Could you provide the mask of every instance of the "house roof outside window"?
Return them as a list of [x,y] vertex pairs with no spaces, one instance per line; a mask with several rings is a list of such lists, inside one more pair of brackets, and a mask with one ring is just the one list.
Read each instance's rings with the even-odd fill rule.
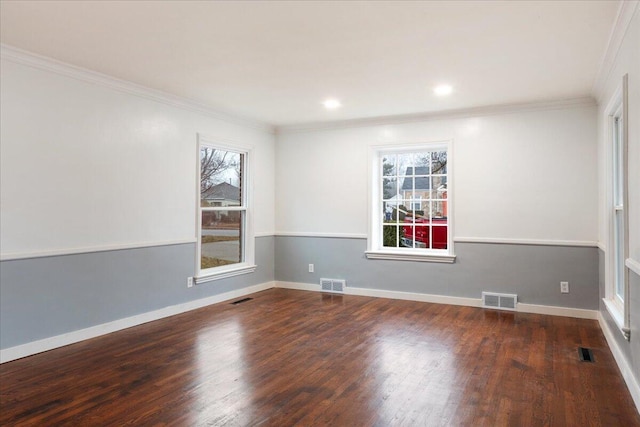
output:
[[[413,179],[412,175],[429,175],[429,168],[425,166],[426,167],[416,167],[410,166],[406,168],[405,176],[407,175],[403,181],[402,190],[410,191],[416,189],[414,190],[430,190],[431,180],[429,176],[415,176],[415,189],[412,183]],[[446,190],[447,178],[445,175],[442,179],[443,185],[444,183],[444,188],[435,188],[440,191]]]
[[203,199],[208,201],[221,200],[227,200],[240,201],[240,189],[226,182],[223,182],[212,187],[203,194]]

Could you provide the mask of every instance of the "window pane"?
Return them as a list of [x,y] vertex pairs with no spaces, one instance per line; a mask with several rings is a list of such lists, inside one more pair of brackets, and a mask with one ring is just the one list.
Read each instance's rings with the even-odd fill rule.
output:
[[397,208],[397,215],[398,219],[400,222],[404,222],[406,217],[410,212],[410,201],[402,200],[401,200]]
[[402,197],[397,195],[399,194],[397,186],[398,183],[397,178],[383,178],[383,196],[384,200],[396,200]]
[[400,210],[397,204],[393,202],[383,202],[383,220],[384,224],[396,224],[401,221],[404,217],[404,213]]
[[412,175],[413,171],[414,155],[412,154],[397,154],[397,165],[398,175]]
[[446,176],[433,176],[431,179],[431,187],[433,190],[433,198],[442,198],[444,197],[439,197],[438,195],[444,192],[446,193],[447,185],[447,180]]
[[392,248],[398,247],[399,239],[399,227],[394,225],[383,225],[383,246],[386,247],[394,247]]
[[201,258],[201,269],[211,268],[231,264],[243,262],[244,260],[241,235],[244,221],[244,212],[240,211],[204,211],[202,215]]
[[447,174],[447,151],[440,151],[431,153],[431,159],[432,163],[431,174]]
[[623,203],[624,182],[623,177],[623,159],[624,155],[623,152],[622,129],[623,124],[621,118],[616,118],[614,122],[614,152],[613,159],[614,175],[613,179],[614,193],[614,205],[622,205]]
[[425,175],[429,174],[430,158],[430,154],[427,152],[423,152],[419,153],[415,153],[413,160],[414,171],[415,175]]
[[419,201],[409,200],[404,200],[399,208],[400,212],[400,218],[402,222],[413,222],[413,218],[416,213],[416,208],[420,209],[419,208]]
[[617,210],[614,215],[614,270],[615,292],[620,299],[624,300],[624,271],[625,267],[624,252],[624,214],[622,210]]
[[431,185],[429,177],[414,177],[414,185],[415,193],[417,198],[423,198],[425,199],[430,198],[430,191]]
[[447,219],[447,200],[432,200],[430,206],[429,217],[433,219]]
[[435,219],[432,222],[431,232],[432,246],[433,249],[447,249],[448,245],[448,229],[446,221]]
[[397,155],[393,154],[392,155],[388,155],[383,157],[383,161],[382,168],[383,166],[383,171],[382,175],[385,176],[392,176],[397,175],[396,160]]
[[413,194],[414,178],[410,176],[402,178],[401,193],[402,198],[406,200],[413,199]]
[[216,149],[204,146],[200,150],[200,166],[201,170],[200,183],[201,207],[220,206],[241,206],[242,196],[242,188],[241,188],[244,158],[244,155],[234,152]]

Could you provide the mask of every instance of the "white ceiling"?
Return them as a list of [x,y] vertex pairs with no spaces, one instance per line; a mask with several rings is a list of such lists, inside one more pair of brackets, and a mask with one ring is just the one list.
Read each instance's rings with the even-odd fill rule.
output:
[[[563,99],[590,96],[620,3],[612,1],[301,2],[80,1],[3,1],[1,5],[0,42],[203,103],[214,109],[274,125],[281,125],[422,113],[491,105]],[[444,99],[433,95],[432,86],[445,81],[454,86],[454,94]],[[333,111],[324,110],[320,102],[328,97],[339,97],[344,107]]]

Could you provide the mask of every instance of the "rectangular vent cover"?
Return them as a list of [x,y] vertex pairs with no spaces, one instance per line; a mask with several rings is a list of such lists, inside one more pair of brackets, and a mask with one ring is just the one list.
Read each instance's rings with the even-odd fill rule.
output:
[[517,302],[517,294],[507,294],[487,292],[482,292],[482,306],[487,308],[491,308],[507,310],[515,310]]
[[580,360],[584,362],[595,362],[592,351],[591,349],[582,347],[579,347],[578,349]]
[[244,299],[237,300],[231,303],[233,305],[241,304],[242,303],[252,300],[253,298],[248,297],[246,298],[242,298]]
[[346,281],[342,279],[333,279],[321,278],[320,281],[321,289],[323,292],[344,293],[344,289],[346,286]]

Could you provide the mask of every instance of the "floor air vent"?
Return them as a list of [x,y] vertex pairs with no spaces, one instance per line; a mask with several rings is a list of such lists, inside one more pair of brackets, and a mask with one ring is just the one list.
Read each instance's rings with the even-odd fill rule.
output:
[[486,308],[491,308],[507,310],[515,310],[517,302],[517,294],[507,294],[487,292],[482,292],[482,306]]
[[346,286],[346,281],[341,279],[331,279],[321,278],[320,281],[321,289],[323,292],[344,293],[344,289]]
[[235,305],[240,304],[251,300],[254,298],[247,297],[233,302],[230,304]]
[[582,347],[579,347],[578,349],[580,360],[584,362],[595,362],[592,351],[591,349]]

